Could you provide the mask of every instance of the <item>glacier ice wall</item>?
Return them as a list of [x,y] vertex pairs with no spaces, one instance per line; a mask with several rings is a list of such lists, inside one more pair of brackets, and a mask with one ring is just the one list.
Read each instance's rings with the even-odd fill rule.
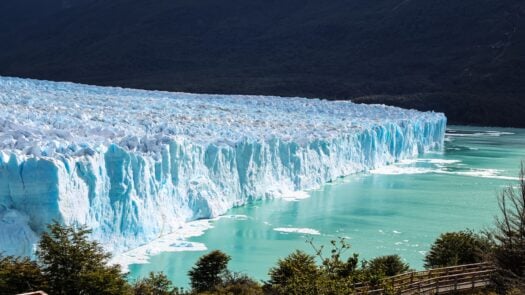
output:
[[230,208],[253,200],[278,196],[295,191],[313,188],[341,176],[378,167],[443,146],[446,119],[443,114],[402,109],[380,105],[361,105],[343,101],[334,102],[314,99],[250,96],[201,95],[125,89],[0,77],[0,251],[15,255],[30,254],[39,235],[53,219],[71,225],[85,224],[93,230],[92,236],[100,241],[107,249],[118,253],[145,243],[165,234],[176,231],[186,221],[214,217],[224,213]]

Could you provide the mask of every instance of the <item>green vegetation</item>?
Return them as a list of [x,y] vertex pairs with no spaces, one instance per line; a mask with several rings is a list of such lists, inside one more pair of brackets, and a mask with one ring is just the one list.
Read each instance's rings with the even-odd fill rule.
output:
[[[331,241],[330,257],[323,257],[323,246],[316,248],[312,240],[308,241],[313,247],[316,255],[310,255],[300,251],[296,251],[285,258],[278,261],[277,266],[269,270],[270,280],[263,286],[267,294],[350,294],[356,292],[356,287],[363,288],[390,288],[382,279],[386,277],[388,273],[398,274],[408,271],[408,265],[402,262],[399,256],[395,255],[379,257],[369,262],[365,261],[359,263],[358,254],[353,254],[343,259],[344,254],[351,246],[342,238],[338,241]],[[316,257],[321,261],[320,265],[316,264]]]
[[368,267],[371,271],[373,273],[381,274],[388,277],[398,275],[410,271],[410,268],[408,264],[404,263],[399,255],[390,255],[378,257],[370,261]]
[[183,292],[180,291],[172,286],[172,282],[168,279],[166,275],[162,273],[155,273],[151,272],[147,278],[140,279],[135,282],[133,286],[134,292],[135,295],[175,295]]
[[43,234],[39,243],[36,253],[36,262],[28,258],[0,257],[0,294],[4,295],[40,290],[44,291],[50,294],[83,294],[92,295],[104,294],[108,295],[115,294],[148,294],[153,295],[176,294],[176,289],[169,290],[172,283],[162,274],[150,274],[149,278],[139,280],[132,286],[127,282],[126,277],[118,265],[107,265],[111,254],[107,254],[97,242],[88,240],[88,235],[90,231],[83,227],[75,228],[68,226],[63,226],[55,222],[48,226],[48,231]]
[[91,232],[83,227],[77,229],[60,225],[55,222],[48,226],[48,231],[42,235],[36,254],[38,260],[32,261],[27,258],[4,257],[0,259],[0,290],[6,294],[10,294],[38,290],[44,290],[52,294],[129,294],[130,288],[125,276],[121,271],[120,266],[108,266],[109,254],[104,252],[98,243],[88,240],[87,235]]
[[212,291],[218,286],[222,284],[228,272],[227,265],[231,258],[231,257],[218,250],[215,250],[208,254],[201,257],[193,268],[188,272],[193,290],[197,292]]
[[488,259],[488,255],[492,249],[493,245],[489,238],[473,232],[469,230],[464,231],[444,233],[434,242],[425,258],[425,266],[427,269],[465,264],[479,263]]
[[269,273],[270,279],[265,286],[267,291],[280,294],[310,294],[316,290],[316,280],[319,275],[318,267],[316,265],[314,256],[305,253],[301,251],[296,251],[287,257],[278,261],[276,267],[270,269]]
[[34,290],[39,290],[43,289],[47,290],[47,283],[39,266],[28,258],[20,258],[9,256],[7,257],[0,257],[0,289],[3,294],[12,294],[24,292],[28,292]]
[[240,274],[234,273],[229,272],[228,274],[218,286],[215,286],[215,291],[211,292],[204,292],[204,294],[208,294],[229,295],[233,294],[242,295],[255,295],[264,294],[263,290],[260,284],[248,276],[244,274]]
[[72,227],[62,226],[55,222],[48,227],[49,231],[43,234],[36,253],[39,265],[45,280],[49,285],[48,289],[50,294],[124,294],[129,288],[124,276],[121,272],[120,266],[108,266],[109,254],[103,251],[102,247],[96,242],[88,240],[87,235],[91,232],[83,227],[76,229]]
[[[324,253],[324,246],[317,247],[312,240],[307,241],[314,249],[313,255],[300,251],[295,251],[285,258],[278,260],[276,265],[269,270],[270,279],[262,284],[243,274],[231,272],[227,267],[231,257],[221,251],[215,250],[201,257],[188,273],[192,289],[188,291],[176,288],[163,273],[150,273],[147,278],[140,279],[130,284],[119,266],[107,265],[110,255],[104,251],[97,242],[89,241],[87,237],[90,231],[83,227],[77,228],[61,225],[56,222],[48,226],[39,243],[35,261],[25,258],[0,256],[0,295],[42,290],[52,294],[92,294],[159,295],[230,294],[250,295],[267,294],[271,295],[290,294],[350,294],[368,289],[383,289],[386,295],[394,292],[393,281],[386,278],[408,272],[411,268],[397,255],[382,256],[368,261],[359,261],[357,254],[346,255],[351,246],[342,238],[332,241],[328,257]],[[425,259],[425,267],[432,268],[482,262],[490,262],[498,269],[493,279],[495,293],[500,294],[525,294],[525,190],[525,168],[522,163],[519,186],[506,188],[499,197],[501,217],[496,220],[496,229],[488,234],[478,234],[468,230],[443,234],[435,241]],[[470,294],[495,294],[488,290]]]

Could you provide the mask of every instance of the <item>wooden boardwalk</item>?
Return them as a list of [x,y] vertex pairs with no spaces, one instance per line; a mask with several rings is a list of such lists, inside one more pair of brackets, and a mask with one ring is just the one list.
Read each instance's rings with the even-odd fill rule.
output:
[[[420,294],[446,294],[461,291],[472,290],[489,286],[491,277],[495,269],[490,263],[477,263],[441,268],[433,269],[425,271],[412,272],[403,274],[388,278],[383,281],[393,287],[395,294],[405,295]],[[385,293],[384,289],[371,290],[362,285],[356,288],[356,294],[380,295]]]

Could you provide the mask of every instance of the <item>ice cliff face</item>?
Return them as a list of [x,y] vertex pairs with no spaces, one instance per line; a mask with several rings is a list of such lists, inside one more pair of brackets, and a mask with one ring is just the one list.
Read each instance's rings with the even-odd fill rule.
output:
[[181,224],[191,220],[214,217],[224,213],[230,208],[257,199],[279,196],[292,191],[314,188],[338,177],[388,164],[433,149],[440,149],[443,144],[446,120],[443,114],[422,112],[378,105],[360,105],[349,102],[332,102],[310,99],[250,96],[202,95],[121,89],[0,77],[0,250],[10,254],[30,254],[37,237],[53,219],[72,225],[85,224],[93,230],[93,236],[110,250],[120,252],[145,243],[162,235],[176,231]]

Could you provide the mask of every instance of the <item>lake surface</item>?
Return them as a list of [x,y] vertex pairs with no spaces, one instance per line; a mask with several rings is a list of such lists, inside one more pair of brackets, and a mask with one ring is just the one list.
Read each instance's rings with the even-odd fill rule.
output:
[[[301,249],[313,254],[312,247],[304,241],[312,236],[316,245],[326,245],[338,237],[347,237],[352,246],[351,252],[359,253],[361,258],[368,259],[381,255],[398,254],[415,269],[422,269],[424,254],[440,233],[467,229],[480,230],[492,227],[494,216],[498,215],[497,195],[505,186],[516,183],[520,160],[525,160],[525,129],[481,128],[477,127],[449,126],[446,139],[446,146],[443,152],[426,154],[417,159],[404,161],[391,166],[360,174],[348,176],[310,192],[308,198],[291,201],[279,199],[259,202],[230,210],[229,215],[212,222],[213,228],[206,231],[202,236],[194,237],[190,241],[204,244],[209,250],[220,249],[233,257],[229,265],[233,271],[244,272],[257,279],[267,279],[267,272],[276,262],[296,249]],[[177,286],[188,286],[187,272],[199,257],[209,251],[188,251],[184,252],[166,252],[150,257],[150,264],[134,264],[129,267],[131,278],[145,276],[151,271],[164,271]]]

